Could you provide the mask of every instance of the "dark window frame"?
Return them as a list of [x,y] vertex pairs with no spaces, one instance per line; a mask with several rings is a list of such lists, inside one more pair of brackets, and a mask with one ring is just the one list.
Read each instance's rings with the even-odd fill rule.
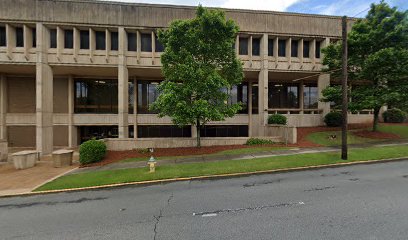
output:
[[106,50],[106,31],[95,31],[95,50]]
[[274,55],[274,39],[269,38],[268,41],[268,56],[273,57]]
[[157,112],[149,110],[150,104],[151,104],[156,100],[158,96],[157,87],[159,83],[159,81],[138,80],[137,83],[137,113],[140,114],[157,114]]
[[142,33],[140,34],[141,40],[141,52],[152,52],[152,34],[150,33]]
[[128,42],[127,47],[127,51],[137,51],[137,33],[135,32],[127,32],[127,38]]
[[55,49],[53,48],[57,48],[57,29],[50,29],[50,48]]
[[67,49],[73,49],[74,43],[73,30],[71,29],[65,29],[64,32],[64,48]]
[[252,55],[255,56],[260,56],[261,40],[260,38],[252,38]]
[[248,125],[205,125],[201,130],[201,137],[205,138],[211,137],[209,138],[228,137],[248,137],[249,135],[249,130]]
[[173,125],[138,125],[137,128],[137,138],[191,138],[192,136],[191,126],[180,127]]
[[[300,109],[300,100],[299,96],[300,92],[300,88],[299,84],[289,83],[273,82],[269,82],[268,87],[268,107],[271,109]],[[292,95],[290,94],[294,92],[295,89],[295,93]]]
[[24,32],[24,28],[22,27],[16,27],[15,30],[16,43],[16,47],[24,47],[24,34],[25,36]]
[[303,58],[310,58],[310,41],[303,41]]
[[286,57],[286,41],[288,40],[284,39],[279,39],[278,42],[278,57]]
[[316,41],[315,44],[315,58],[320,59],[321,57],[321,45],[322,41]]
[[89,50],[90,48],[90,31],[88,30],[80,30],[80,49],[85,50]]
[[317,84],[307,83],[305,83],[303,87],[303,108],[306,109],[317,109],[318,107],[318,97],[319,99],[318,92],[318,88]]
[[239,55],[248,55],[249,51],[248,48],[249,38],[247,37],[239,37]]
[[110,50],[112,51],[116,51],[118,50],[119,40],[118,32],[110,32],[111,42]]
[[0,26],[0,47],[6,47],[7,45],[7,31],[5,26]]
[[32,34],[32,48],[36,48],[36,43],[37,39],[36,28],[31,28]]
[[164,46],[159,40],[156,34],[155,36],[155,52],[164,52],[165,48]]
[[292,40],[291,43],[291,57],[298,57],[299,53],[299,40]]

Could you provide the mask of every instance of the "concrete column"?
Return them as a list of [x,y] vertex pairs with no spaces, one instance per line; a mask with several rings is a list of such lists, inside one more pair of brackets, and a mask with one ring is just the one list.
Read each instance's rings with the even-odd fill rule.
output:
[[80,48],[80,31],[79,29],[74,27],[73,30],[73,51],[74,61],[76,61],[78,60],[78,56]]
[[299,50],[299,57],[301,65],[303,64],[303,60],[304,56],[303,57],[304,45],[304,40],[303,38],[299,40],[299,45],[300,43]]
[[124,28],[120,26],[119,31],[119,46],[118,57],[119,61],[118,62],[118,119],[119,121],[118,126],[119,134],[119,138],[128,138],[128,78],[128,69],[126,63],[126,57],[125,52],[127,44],[126,37],[126,33]]
[[134,78],[134,94],[133,92],[134,96],[134,100],[133,104],[134,108],[133,107],[134,119],[134,138],[137,138],[137,99],[138,95],[137,90],[137,78]]
[[37,44],[36,53],[37,57],[36,68],[36,149],[43,155],[51,154],[53,150],[53,72],[51,68],[48,64],[47,50],[49,45],[49,34],[47,28],[41,23],[37,23],[36,32],[37,30]]
[[[61,58],[62,52],[64,48],[64,31],[61,27],[57,27],[57,58],[60,62],[61,60]],[[38,40],[38,35],[37,38]],[[37,47],[38,49],[38,46]]]
[[252,64],[252,53],[253,43],[252,45],[253,41],[253,36],[251,35],[248,39],[248,54],[251,62]]
[[106,58],[106,62],[109,62],[109,53],[111,49],[111,32],[107,29],[105,30],[106,42],[106,48],[105,52]]
[[239,55],[239,35],[236,36],[235,47],[235,51],[236,55]]
[[156,37],[154,31],[152,31],[151,34],[151,41],[152,51],[151,55],[152,59],[152,65],[154,65],[155,50],[156,48],[155,43],[155,39]]
[[140,63],[141,51],[141,35],[140,31],[137,31],[136,38],[137,46],[136,50],[137,48],[137,62]]
[[27,25],[23,25],[23,32],[24,50],[24,54],[27,61],[29,58],[29,51],[32,46],[32,34],[31,30]]
[[73,124],[74,104],[75,99],[74,98],[74,89],[75,89],[73,76],[71,74],[68,78],[68,143],[69,147],[75,147],[77,143],[76,140],[76,130]]
[[289,65],[290,68],[290,66],[292,57],[291,55],[292,43],[292,39],[291,37],[287,40],[287,44],[286,47],[287,45],[286,53]]
[[300,82],[299,95],[299,105],[301,106],[299,106],[301,110],[300,113],[303,114],[304,112],[304,82],[302,81]]
[[278,65],[278,60],[279,56],[278,49],[278,45],[279,37],[276,37],[274,43],[274,53],[276,67],[275,65],[276,68]]
[[311,53],[310,56],[312,59],[313,66],[315,63],[316,65],[316,58],[315,54],[316,50],[315,52],[316,48],[316,39],[313,39],[312,42],[311,51],[310,49]]
[[5,76],[6,75],[0,75],[0,139],[7,139],[7,127],[6,123],[7,107],[7,80]]
[[252,118],[252,82],[248,82],[248,107],[247,105],[248,113],[248,136],[251,137],[252,137],[252,125],[253,127]]
[[89,30],[89,47],[90,45],[89,53],[89,57],[91,62],[93,62],[93,58],[94,52],[96,49],[96,41],[95,32],[91,27]]
[[15,29],[10,24],[6,24],[6,33],[7,51],[7,56],[11,61],[12,57],[13,48],[15,48],[16,44]]
[[261,69],[259,73],[258,81],[259,109],[259,114],[261,121],[260,123],[263,127],[266,123],[267,125],[268,110],[267,112],[268,106],[268,55],[267,51],[268,39],[268,35],[264,34],[261,40],[261,56],[262,62]]
[[[323,74],[318,77],[318,85],[319,99],[323,97],[322,92],[322,90],[329,86],[330,84],[330,74]],[[323,102],[319,101],[318,104],[318,109],[323,111],[322,114],[323,117],[328,113],[330,112],[330,103]]]

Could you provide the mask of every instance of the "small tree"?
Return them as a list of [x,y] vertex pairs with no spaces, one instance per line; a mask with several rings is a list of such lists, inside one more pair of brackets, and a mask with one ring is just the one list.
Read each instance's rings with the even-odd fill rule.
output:
[[[353,26],[351,31],[348,35],[348,50],[349,54],[348,59],[349,64],[348,68],[350,84],[350,96],[352,100],[349,105],[351,111],[366,109],[374,109],[373,131],[377,130],[379,114],[381,107],[385,105],[397,102],[408,102],[408,11],[400,12],[396,8],[392,8],[382,0],[380,4],[372,4],[369,12],[366,18],[357,20]],[[341,42],[330,45],[324,49],[325,57],[323,63],[329,71],[341,68]],[[331,87],[323,92],[324,100],[338,102],[341,95],[340,88]],[[340,75],[333,74],[335,78]]]
[[241,108],[240,104],[227,104],[229,96],[226,90],[242,82],[243,76],[242,63],[236,56],[233,46],[239,29],[233,20],[226,20],[225,13],[218,10],[209,10],[199,6],[196,12],[196,17],[192,19],[173,21],[167,30],[159,31],[158,37],[165,47],[161,60],[163,66],[162,71],[165,79],[158,87],[159,96],[150,108],[159,112],[159,117],[168,116],[172,118],[173,123],[179,126],[195,125],[197,130],[197,146],[200,146],[201,128],[210,121],[222,121],[226,118],[234,116]]

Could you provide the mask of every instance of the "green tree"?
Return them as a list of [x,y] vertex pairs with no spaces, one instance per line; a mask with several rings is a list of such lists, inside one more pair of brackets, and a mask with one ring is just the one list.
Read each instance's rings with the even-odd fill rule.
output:
[[[373,131],[377,131],[379,114],[381,107],[387,105],[397,102],[408,102],[408,11],[402,12],[396,8],[392,8],[382,0],[379,4],[372,4],[370,10],[364,19],[358,19],[353,25],[351,30],[348,35],[348,65],[350,93],[351,100],[349,107],[351,111],[366,109],[373,109],[374,113],[373,126]],[[327,68],[326,70],[332,71],[341,68],[341,53],[342,45],[340,40],[338,43],[332,44],[323,50],[325,55],[323,63]],[[323,92],[323,100],[338,102],[341,89],[337,87],[330,87]],[[332,74],[335,78],[340,76],[340,70]]]
[[239,29],[233,20],[226,20],[225,13],[219,10],[209,10],[200,6],[196,9],[196,18],[184,20],[176,20],[171,23],[168,29],[159,32],[158,37],[165,47],[161,60],[163,66],[162,71],[165,79],[158,87],[159,96],[150,108],[159,112],[159,117],[169,116],[177,126],[195,125],[197,130],[197,146],[200,147],[201,128],[210,121],[222,121],[226,118],[234,116],[241,108],[241,104],[227,104],[229,95],[226,90],[242,82],[243,76],[242,63],[237,57],[233,47]]

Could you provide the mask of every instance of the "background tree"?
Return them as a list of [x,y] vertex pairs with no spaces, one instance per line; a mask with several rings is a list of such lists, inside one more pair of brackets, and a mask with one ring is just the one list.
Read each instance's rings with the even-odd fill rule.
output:
[[[373,126],[373,131],[377,130],[379,114],[381,107],[396,102],[408,102],[408,11],[402,12],[390,7],[386,2],[382,1],[378,4],[372,4],[370,10],[365,18],[357,20],[353,25],[351,30],[348,35],[348,68],[349,76],[350,96],[352,100],[349,105],[350,111],[355,111],[365,109],[373,109],[374,113]],[[323,62],[329,71],[341,68],[341,42],[330,45],[323,50],[325,56]],[[336,102],[338,99],[340,88],[336,87],[330,87],[323,92],[323,100]],[[334,78],[339,77],[340,71],[333,74]]]
[[227,104],[229,96],[226,90],[242,82],[243,76],[242,63],[237,57],[233,46],[239,29],[233,20],[227,20],[224,12],[217,10],[209,10],[198,6],[195,19],[179,20],[173,21],[167,30],[159,31],[158,37],[165,47],[161,60],[163,66],[162,71],[165,79],[158,87],[159,96],[150,108],[159,112],[159,117],[167,116],[171,117],[173,123],[179,126],[195,125],[197,130],[197,146],[200,146],[201,128],[210,121],[221,121],[233,116],[242,108],[240,104]]

